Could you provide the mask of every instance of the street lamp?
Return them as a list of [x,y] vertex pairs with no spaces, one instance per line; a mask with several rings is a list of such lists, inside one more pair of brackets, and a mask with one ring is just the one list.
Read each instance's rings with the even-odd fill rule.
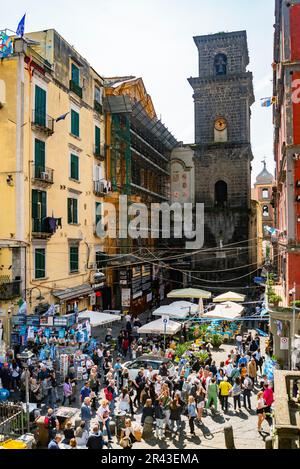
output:
[[21,360],[23,366],[25,371],[25,377],[26,403],[26,411],[27,429],[27,433],[30,433],[30,421],[29,400],[29,383],[30,373],[28,367],[28,360],[34,355],[31,351],[25,350],[22,353],[17,355],[17,358]]
[[29,290],[29,303],[31,307],[32,305],[32,294],[33,290],[37,289],[39,292],[39,296],[36,297],[36,300],[41,301],[45,299],[41,294],[41,291],[39,287],[34,287]]

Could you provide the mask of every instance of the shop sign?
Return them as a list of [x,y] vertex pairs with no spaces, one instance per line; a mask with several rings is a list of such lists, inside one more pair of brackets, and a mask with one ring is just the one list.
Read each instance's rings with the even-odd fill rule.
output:
[[142,297],[143,294],[142,291],[138,291],[140,292],[136,292],[136,293],[132,295],[132,297],[134,300],[138,298]]
[[11,321],[12,325],[21,326],[27,325],[26,324],[26,315],[15,315],[11,317]]
[[130,289],[126,289],[122,288],[122,307],[130,307],[131,299],[131,291]]
[[40,325],[40,316],[30,315],[28,317],[27,315],[26,322],[27,326],[39,327]]
[[52,327],[54,323],[54,317],[52,316],[48,316],[44,317],[40,317],[40,326],[48,326]]
[[58,326],[65,327],[68,325],[68,319],[65,317],[54,317],[54,326]]
[[281,337],[280,340],[280,350],[289,350],[289,338],[285,337]]

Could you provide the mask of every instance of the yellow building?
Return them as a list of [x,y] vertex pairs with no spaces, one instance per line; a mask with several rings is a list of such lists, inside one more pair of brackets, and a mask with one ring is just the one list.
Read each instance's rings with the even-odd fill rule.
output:
[[103,257],[104,241],[95,236],[95,228],[101,204],[111,189],[106,173],[105,154],[105,126],[102,103],[103,95],[103,79],[54,29],[27,34],[25,40],[19,38],[14,41],[14,53],[0,61],[0,86],[2,101],[0,108],[0,271],[0,319],[5,323],[8,312],[17,313],[19,299],[27,300],[29,313],[45,310],[52,304],[61,305],[56,310],[63,314],[77,306],[80,311],[95,301],[95,290],[102,289],[101,300],[105,309],[110,307],[110,290],[94,274]]

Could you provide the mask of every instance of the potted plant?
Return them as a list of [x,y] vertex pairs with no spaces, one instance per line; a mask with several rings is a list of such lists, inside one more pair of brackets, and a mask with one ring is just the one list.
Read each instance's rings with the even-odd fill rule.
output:
[[221,335],[217,334],[213,334],[211,338],[210,342],[213,347],[218,349],[222,344],[223,343],[223,339]]

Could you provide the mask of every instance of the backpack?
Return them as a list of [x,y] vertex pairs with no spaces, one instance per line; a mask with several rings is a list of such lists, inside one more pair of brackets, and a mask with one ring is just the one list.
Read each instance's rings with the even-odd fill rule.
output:
[[111,391],[110,392],[108,388],[105,388],[104,391],[105,396],[108,401],[112,401],[113,399],[113,395]]
[[129,346],[129,340],[127,339],[123,339],[122,344],[122,348],[125,350],[127,350]]

